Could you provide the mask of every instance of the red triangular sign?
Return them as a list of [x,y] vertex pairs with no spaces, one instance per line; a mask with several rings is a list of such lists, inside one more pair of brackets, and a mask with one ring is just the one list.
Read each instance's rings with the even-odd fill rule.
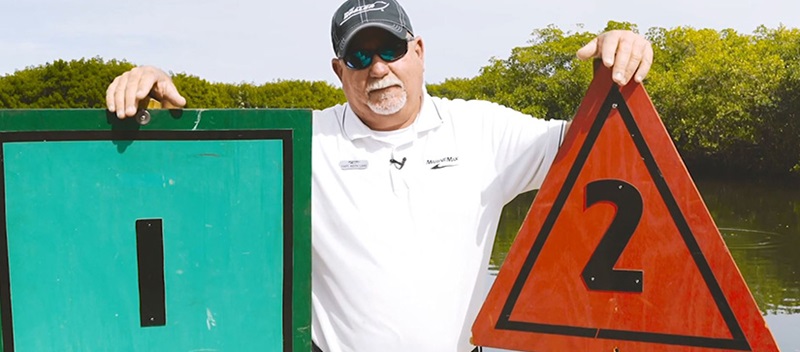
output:
[[473,326],[473,344],[524,351],[650,351],[659,350],[704,351],[736,350],[745,351],[778,351],[777,346],[756,304],[643,86],[631,83],[621,88],[613,83],[609,69],[597,65],[595,76],[552,166]]

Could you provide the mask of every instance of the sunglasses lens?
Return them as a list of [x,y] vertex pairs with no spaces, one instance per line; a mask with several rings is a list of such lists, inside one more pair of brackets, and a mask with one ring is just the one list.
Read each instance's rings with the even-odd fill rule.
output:
[[372,63],[374,55],[378,55],[384,62],[393,62],[403,57],[407,53],[408,45],[406,41],[393,42],[375,50],[358,50],[346,53],[343,59],[347,67],[356,70],[360,70],[369,67]]
[[359,70],[368,67],[372,63],[372,59],[374,55],[372,52],[365,50],[359,50],[354,52],[348,53],[343,58],[346,64],[349,68]]
[[381,59],[387,62],[391,62],[399,59],[404,56],[407,52],[407,46],[406,42],[395,43],[392,47],[382,48],[378,53]]

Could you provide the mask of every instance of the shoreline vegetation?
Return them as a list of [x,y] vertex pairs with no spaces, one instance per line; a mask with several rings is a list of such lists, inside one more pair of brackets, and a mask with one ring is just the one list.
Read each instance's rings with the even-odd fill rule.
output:
[[[731,29],[698,29],[690,27],[650,28],[644,34],[654,45],[655,62],[645,82],[645,87],[689,170],[694,174],[719,177],[800,180],[800,48],[800,29],[784,27],[769,28],[761,26],[748,35]],[[480,99],[492,101],[541,118],[550,119],[570,118],[582,99],[591,80],[593,64],[575,58],[575,52],[598,33],[585,31],[564,31],[555,26],[533,30],[527,45],[514,48],[507,59],[492,58],[473,78],[451,78],[439,83],[426,85],[430,94],[455,99]],[[114,77],[135,66],[126,60],[94,58],[69,61],[59,60],[37,66],[31,66],[0,78],[0,109],[27,109],[104,108],[105,89]],[[211,83],[199,77],[184,73],[172,73],[175,83],[188,101],[187,108],[303,108],[320,109],[344,102],[345,97],[339,88],[322,81],[281,80],[259,85],[248,83]],[[605,29],[629,29],[640,32],[636,24],[610,21]]]

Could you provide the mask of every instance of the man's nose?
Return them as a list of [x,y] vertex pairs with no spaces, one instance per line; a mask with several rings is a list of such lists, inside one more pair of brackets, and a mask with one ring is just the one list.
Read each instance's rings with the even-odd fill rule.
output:
[[388,63],[382,59],[379,55],[375,54],[373,57],[373,62],[369,69],[371,77],[384,77],[390,72]]

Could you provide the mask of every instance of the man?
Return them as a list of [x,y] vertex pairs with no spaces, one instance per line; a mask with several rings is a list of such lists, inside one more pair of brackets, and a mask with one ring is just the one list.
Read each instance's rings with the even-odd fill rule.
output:
[[[437,99],[428,95],[424,88],[424,42],[415,34],[406,12],[395,0],[348,0],[333,14],[331,34],[335,55],[331,66],[341,81],[348,103],[314,112],[312,150],[312,337],[316,350],[328,352],[398,351],[471,352],[470,328],[488,290],[487,267],[502,206],[520,193],[540,186],[569,124],[562,121],[542,121],[490,102]],[[602,34],[577,52],[581,59],[597,57],[613,70],[615,81],[624,86],[631,78],[641,82],[652,64],[652,47],[643,37],[628,31],[613,31]],[[138,67],[116,78],[107,91],[107,107],[121,118],[135,115],[138,103],[149,95],[168,107],[181,107],[186,103],[166,73],[153,67]]]

